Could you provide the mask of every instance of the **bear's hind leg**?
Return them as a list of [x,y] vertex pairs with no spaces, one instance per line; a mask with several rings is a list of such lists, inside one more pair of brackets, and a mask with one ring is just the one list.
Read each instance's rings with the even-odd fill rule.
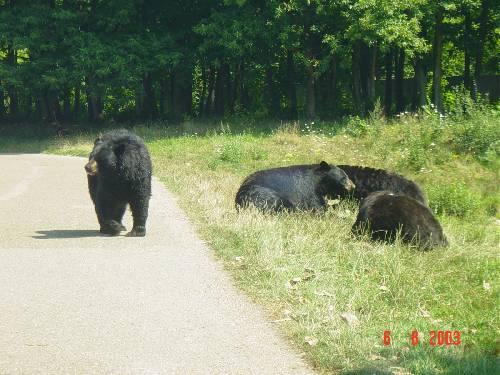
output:
[[282,198],[273,190],[263,187],[256,187],[250,191],[246,199],[246,203],[249,204],[250,203],[262,211],[272,211],[277,212],[290,211],[294,209],[293,205],[287,200]]
[[142,237],[146,235],[146,223],[148,215],[149,196],[146,197],[139,197],[135,199],[130,202],[130,207],[132,212],[133,220],[133,227],[131,231],[126,236],[133,237]]

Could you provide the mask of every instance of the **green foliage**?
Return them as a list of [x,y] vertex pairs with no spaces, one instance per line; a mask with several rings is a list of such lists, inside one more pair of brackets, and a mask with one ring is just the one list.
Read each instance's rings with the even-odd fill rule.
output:
[[223,143],[217,143],[213,152],[213,156],[208,164],[211,169],[216,169],[221,163],[236,164],[240,165],[246,163],[250,163],[254,161],[261,161],[266,159],[268,155],[266,151],[259,147],[253,147],[244,142],[244,137],[243,139],[232,137],[228,137],[227,139],[223,138]]
[[[489,160],[500,157],[498,150],[498,145],[500,141],[500,127],[498,122],[494,122],[486,121],[484,117],[480,116],[476,116],[468,121],[460,121],[454,125],[452,125],[453,143],[454,150],[459,153],[470,153],[477,157]],[[496,120],[500,120],[497,116]]]
[[[432,55],[437,15],[443,13],[443,30],[444,48],[442,64],[445,107],[448,115],[470,115],[475,109],[466,91],[474,92],[469,82],[467,90],[448,88],[449,77],[461,75],[467,68],[471,75],[498,74],[497,41],[498,5],[493,2],[475,0],[434,2],[428,1],[319,0],[263,1],[250,0],[186,1],[175,0],[139,2],[135,0],[86,1],[67,0],[51,2],[0,1],[0,118],[11,120],[41,119],[53,123],[69,122],[80,119],[86,112],[91,122],[100,122],[104,119],[119,121],[160,119],[177,120],[194,117],[246,115],[262,118],[279,118],[357,116],[363,118],[373,109],[374,95],[383,99],[384,73],[393,68],[394,56],[389,64],[385,54],[389,52],[405,57],[402,78],[411,78],[415,73],[414,61],[421,60],[427,82],[431,82]],[[419,109],[413,97],[415,92],[401,93],[396,89],[393,96],[404,103],[398,109]],[[362,133],[365,129],[353,126],[349,129]],[[392,115],[392,108],[385,108],[385,115]],[[361,82],[360,88],[354,81],[359,74]],[[369,55],[374,56],[373,67]]]
[[462,182],[449,182],[444,184],[438,184],[429,186],[426,190],[429,200],[430,207],[439,215],[445,214],[463,217],[477,213],[481,205],[481,196],[478,194],[472,191]]

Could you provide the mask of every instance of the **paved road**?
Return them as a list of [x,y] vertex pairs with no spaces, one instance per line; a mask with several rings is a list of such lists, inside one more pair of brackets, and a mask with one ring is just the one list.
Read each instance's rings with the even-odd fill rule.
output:
[[[107,237],[99,235],[95,216],[87,190],[83,167],[85,159],[43,155],[0,155],[0,375],[35,374],[105,374],[306,374],[311,372],[298,355],[290,349],[259,309],[238,293],[209,250],[198,238],[170,194],[158,183],[154,181],[147,238]],[[128,212],[124,223],[130,230],[131,220]]]

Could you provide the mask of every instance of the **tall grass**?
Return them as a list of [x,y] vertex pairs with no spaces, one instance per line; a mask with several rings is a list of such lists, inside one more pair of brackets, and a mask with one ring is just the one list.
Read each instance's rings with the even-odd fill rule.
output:
[[[354,374],[368,373],[417,374],[491,374],[497,369],[499,264],[498,196],[499,190],[498,166],[499,114],[494,112],[442,117],[430,109],[427,113],[401,115],[398,120],[388,122],[376,115],[366,120],[355,118],[337,124],[304,122],[256,129],[241,123],[234,127],[219,124],[208,131],[191,122],[186,129],[169,129],[139,126],[134,129],[146,139],[152,154],[156,176],[180,198],[180,202],[202,236],[220,257],[238,285],[268,310],[271,321],[282,329],[320,372]],[[323,216],[302,213],[274,215],[266,215],[250,209],[239,213],[234,209],[234,196],[243,178],[257,169],[301,163],[313,163],[321,160],[341,164],[365,165],[395,170],[421,183],[451,242],[449,247],[423,253],[399,242],[389,245],[351,237],[350,228],[355,219],[357,206],[351,202],[336,204]],[[57,139],[44,144],[44,151],[68,154],[86,154],[90,150],[92,137],[84,134],[67,139]],[[432,330],[461,331],[461,345],[430,346],[429,341]],[[411,345],[410,333],[416,329],[420,332],[418,345]],[[386,330],[391,330],[391,345],[384,346],[383,335]],[[15,151],[15,142],[2,141],[2,147]],[[358,319],[349,325],[345,313]]]

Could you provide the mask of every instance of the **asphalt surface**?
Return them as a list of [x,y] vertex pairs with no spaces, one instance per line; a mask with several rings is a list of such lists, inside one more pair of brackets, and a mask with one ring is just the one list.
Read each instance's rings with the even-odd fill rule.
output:
[[[83,158],[42,155],[0,155],[0,375],[53,374],[305,374],[312,373],[300,356],[289,347],[261,310],[239,293],[205,244],[198,238],[172,196],[155,179],[146,238],[110,237],[100,235],[93,207],[88,193]],[[128,211],[124,223],[129,231],[132,219]]]

